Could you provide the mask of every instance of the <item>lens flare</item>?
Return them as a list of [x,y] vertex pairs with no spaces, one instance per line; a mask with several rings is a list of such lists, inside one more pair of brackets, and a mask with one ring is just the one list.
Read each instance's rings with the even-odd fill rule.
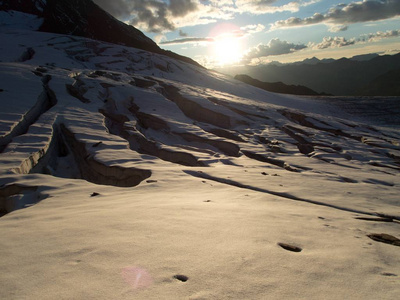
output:
[[153,283],[153,280],[148,271],[142,268],[133,266],[129,266],[131,267],[127,267],[123,268],[122,272],[122,276],[124,280],[133,290],[145,288],[149,286]]
[[212,46],[212,52],[211,54],[217,64],[222,65],[227,65],[239,62],[243,55],[243,39],[244,35],[240,28],[235,25],[231,24],[219,24],[210,32],[210,36],[213,38],[214,42]]
[[214,54],[216,59],[219,64],[224,65],[235,63],[240,61],[242,56],[242,48],[240,40],[238,37],[230,35],[223,35],[215,38],[214,50]]

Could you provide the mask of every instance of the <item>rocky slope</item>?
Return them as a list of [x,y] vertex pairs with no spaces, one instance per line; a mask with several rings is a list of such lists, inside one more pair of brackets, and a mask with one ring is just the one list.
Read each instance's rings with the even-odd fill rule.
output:
[[34,15],[43,20],[41,25],[39,31],[80,36],[111,43],[133,47],[155,53],[161,54],[199,66],[201,66],[191,59],[166,50],[161,49],[158,45],[140,31],[116,19],[102,9],[91,0],[20,0],[16,1],[12,0],[4,0],[0,2],[0,10],[7,11],[18,11]]

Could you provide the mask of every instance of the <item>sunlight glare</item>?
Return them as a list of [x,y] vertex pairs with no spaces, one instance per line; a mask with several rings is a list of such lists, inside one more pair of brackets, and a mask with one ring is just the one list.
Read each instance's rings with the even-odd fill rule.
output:
[[225,34],[226,35],[221,35],[217,37],[214,46],[214,54],[218,64],[222,65],[226,65],[235,63],[240,61],[242,57],[242,48],[241,43],[239,38],[233,35]]

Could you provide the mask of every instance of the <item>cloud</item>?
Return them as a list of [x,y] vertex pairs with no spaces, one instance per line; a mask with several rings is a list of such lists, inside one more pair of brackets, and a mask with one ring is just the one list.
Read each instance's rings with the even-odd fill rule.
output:
[[167,41],[163,41],[159,43],[162,45],[170,45],[179,44],[194,43],[198,44],[199,43],[212,43],[216,41],[212,38],[184,38],[182,39],[178,39]]
[[374,21],[392,18],[400,15],[400,0],[364,0],[362,1],[354,2],[347,4],[342,4],[332,8],[325,14],[316,13],[312,16],[304,19],[292,17],[288,19],[275,22],[270,29],[272,29],[310,25],[322,23],[330,24],[332,27],[331,31],[338,31],[342,31],[348,28],[346,26],[338,27],[334,25],[345,25],[355,23]]
[[170,0],[169,10],[174,17],[184,16],[191,12],[198,10],[197,2],[196,2],[192,0]]
[[151,32],[158,33],[166,31],[172,31],[176,29],[176,26],[173,20],[180,17],[184,17],[191,13],[195,12],[199,9],[197,0],[170,0],[169,3],[157,0],[116,0],[112,1],[104,0],[93,0],[96,3],[115,17],[119,19],[127,19],[131,25],[138,27],[146,31]]
[[189,35],[187,33],[181,30],[179,30],[179,36],[182,37],[186,37]]
[[131,8],[128,1],[122,0],[108,1],[110,0],[93,0],[95,3],[115,17],[118,18],[125,18],[129,16],[130,14]]
[[307,48],[307,45],[301,44],[295,44],[275,38],[269,41],[268,44],[261,44],[247,51],[247,52],[244,56],[244,60],[250,61],[255,58],[287,54]]
[[287,12],[299,12],[300,8],[306,6],[319,2],[321,0],[299,1],[293,1],[283,5],[279,6],[271,5],[278,1],[276,0],[236,0],[236,6],[239,12],[244,13],[249,13],[258,15],[261,14],[273,13],[289,11]]
[[212,43],[220,41],[226,39],[239,39],[244,37],[249,34],[257,33],[265,29],[265,26],[261,24],[248,25],[240,28],[233,26],[222,26],[223,30],[216,35],[212,35],[212,37],[189,37],[186,33],[179,29],[179,36],[184,38],[180,38],[168,41],[163,41],[159,40],[157,44],[163,45],[167,45],[186,44],[190,43],[194,44],[207,43]]
[[338,32],[345,31],[349,28],[348,27],[347,25],[332,25],[329,27],[329,31],[332,32]]
[[241,27],[240,29],[244,32],[251,34],[260,32],[264,30],[265,28],[266,27],[262,24],[251,24],[253,25],[249,25]]
[[134,16],[129,23],[134,26],[141,27],[147,31],[157,33],[162,32],[166,30],[171,31],[175,30],[174,24],[169,20],[168,15],[168,8],[166,3],[153,0],[137,0],[131,2],[134,6],[130,16]]
[[347,39],[343,37],[324,37],[322,42],[316,44],[311,42],[308,46],[313,49],[318,50],[330,48],[337,48],[359,44],[371,42],[376,42],[382,39],[400,37],[400,30],[389,30],[384,32],[379,31],[375,33],[364,34],[357,38]]
[[160,44],[160,42],[166,39],[166,36],[162,34],[158,34],[154,36],[153,39],[157,44]]
[[384,32],[380,31],[376,32],[377,33],[372,33],[364,35],[362,35],[360,39],[361,41],[374,42],[381,40],[381,39],[390,38],[400,37],[400,29],[398,30],[389,30]]
[[94,0],[96,3],[115,17],[124,21],[147,32],[160,33],[171,31],[188,26],[192,26],[213,23],[219,20],[228,20],[233,19],[236,14],[247,13],[256,15],[287,11],[292,12],[297,12],[300,8],[321,1],[319,0],[294,0],[286,4],[279,6],[274,5],[279,0],[171,0],[167,1],[155,0]]
[[353,45],[356,43],[356,39],[353,38],[348,40],[346,38],[342,37],[324,37],[322,42],[317,44],[313,44],[312,47],[313,49],[317,49],[319,50],[329,48],[336,48]]

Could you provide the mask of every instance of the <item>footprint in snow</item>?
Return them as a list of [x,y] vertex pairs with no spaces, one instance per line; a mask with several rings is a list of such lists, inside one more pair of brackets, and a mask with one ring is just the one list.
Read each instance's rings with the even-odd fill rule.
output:
[[302,250],[302,248],[292,245],[285,243],[278,243],[279,246],[286,250],[294,252],[301,252]]
[[184,282],[188,281],[189,277],[188,277],[185,275],[184,275],[179,274],[175,275],[172,277],[182,282]]

